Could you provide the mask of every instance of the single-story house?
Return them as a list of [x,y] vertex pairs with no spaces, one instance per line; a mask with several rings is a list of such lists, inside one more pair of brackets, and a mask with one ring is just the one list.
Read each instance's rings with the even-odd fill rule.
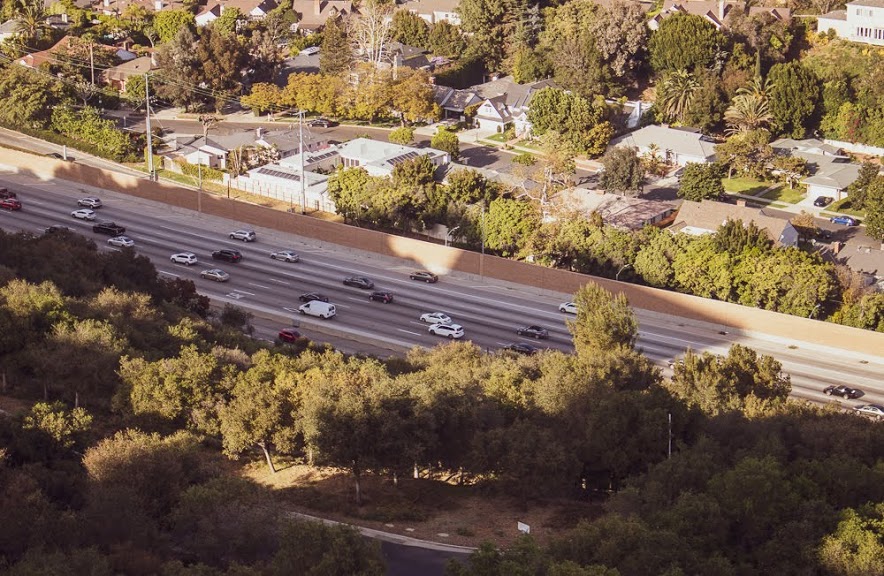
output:
[[576,187],[560,191],[550,200],[551,206],[550,212],[568,213],[579,212],[589,217],[593,213],[598,213],[605,223],[623,230],[640,230],[647,226],[662,225],[668,222],[676,211],[675,207],[670,203],[606,193],[602,190]]
[[799,233],[788,220],[767,215],[763,209],[751,208],[744,205],[735,205],[707,200],[702,202],[696,202],[685,200],[681,205],[674,219],[674,224],[668,229],[675,233],[683,233],[697,236],[715,233],[718,228],[729,221],[742,221],[746,226],[750,221],[760,228],[766,231],[773,242],[778,245],[785,246],[797,246]]
[[443,112],[443,119],[451,118],[460,119],[464,114],[467,108],[483,102],[482,98],[475,92],[471,90],[461,90],[435,84],[432,86],[434,102],[439,105]]
[[200,13],[196,15],[195,20],[197,26],[204,26],[221,17],[224,10],[229,9],[238,8],[240,12],[245,18],[252,19],[261,19],[278,6],[275,0],[224,0],[223,3],[217,2],[207,4],[204,9]]
[[358,10],[354,8],[352,0],[293,0],[292,8],[300,17],[296,25],[298,31],[305,35],[317,31],[323,27],[329,18],[344,18],[351,14],[358,13]]
[[125,92],[128,79],[134,76],[142,76],[151,70],[156,68],[156,64],[151,56],[143,56],[106,69],[103,76],[105,82],[114,88],[121,92]]
[[17,20],[11,20],[13,19],[0,23],[0,42],[13,38],[17,34],[18,30],[18,24]]
[[459,26],[461,23],[460,15],[457,10],[460,0],[406,0],[397,3],[399,7],[407,10],[417,15],[430,24],[435,24],[442,21],[446,21],[453,25]]
[[[265,130],[259,127],[254,130],[241,130],[233,132],[210,132],[207,138],[200,136],[194,136],[189,140],[178,138],[172,144],[173,151],[170,156],[183,158],[189,164],[200,164],[223,170],[227,170],[229,153],[239,148],[250,148],[261,147],[275,149],[280,159],[289,157],[299,152],[299,146],[297,129]],[[305,149],[308,151],[320,149],[329,145],[326,141],[305,142]]]
[[445,167],[450,161],[450,155],[445,152],[431,148],[418,148],[364,138],[357,138],[336,146],[343,167],[362,167],[370,174],[374,176],[387,176],[391,175],[395,166],[402,162],[422,156],[428,156],[433,165],[437,167]]
[[689,163],[710,163],[716,160],[715,144],[712,140],[700,133],[689,129],[673,128],[663,125],[650,125],[612,140],[610,147],[625,146],[636,148],[640,155],[655,153],[666,163],[683,166]]
[[847,196],[847,189],[858,177],[861,166],[851,162],[849,157],[838,148],[825,143],[817,139],[796,140],[788,138],[784,138],[772,142],[771,146],[776,153],[799,157],[806,161],[810,174],[799,182],[807,186],[807,197],[828,196],[840,200]]
[[469,89],[485,100],[476,112],[476,121],[480,130],[492,132],[503,132],[512,125],[515,130],[517,136],[526,135],[530,133],[531,126],[527,116],[530,100],[535,92],[547,87],[558,87],[553,80],[547,79],[525,84],[519,84],[510,76],[495,78],[488,82],[470,87]]

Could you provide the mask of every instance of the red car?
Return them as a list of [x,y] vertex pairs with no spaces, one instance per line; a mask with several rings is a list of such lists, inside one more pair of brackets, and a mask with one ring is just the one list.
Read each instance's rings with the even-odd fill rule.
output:
[[291,328],[285,328],[280,330],[278,334],[278,338],[281,342],[290,343],[294,342],[301,337],[300,333],[296,330]]
[[14,198],[5,198],[0,200],[0,208],[10,211],[18,210],[22,210],[22,203],[18,200]]

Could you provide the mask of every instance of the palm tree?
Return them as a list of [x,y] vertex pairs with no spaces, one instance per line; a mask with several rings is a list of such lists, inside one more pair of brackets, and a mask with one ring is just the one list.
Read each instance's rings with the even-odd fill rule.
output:
[[732,134],[743,133],[763,128],[772,121],[773,117],[769,110],[768,99],[767,95],[770,89],[770,82],[757,76],[750,85],[739,89],[730,106],[723,115],[728,126],[727,133]]
[[42,36],[44,31],[48,29],[48,25],[46,22],[46,12],[42,0],[23,0],[14,7],[16,26],[16,31],[19,36],[19,40],[23,46],[32,48],[35,44]]
[[699,87],[699,83],[692,74],[685,70],[678,70],[668,75],[661,83],[658,89],[656,103],[667,119],[682,122]]

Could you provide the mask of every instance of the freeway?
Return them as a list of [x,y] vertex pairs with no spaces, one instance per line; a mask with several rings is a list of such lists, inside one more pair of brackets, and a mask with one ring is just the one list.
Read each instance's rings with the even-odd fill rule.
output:
[[[257,242],[249,243],[228,239],[229,232],[249,225],[64,181],[43,182],[21,175],[0,174],[0,184],[17,191],[25,207],[21,212],[0,212],[0,228],[40,233],[51,224],[64,224],[93,239],[105,249],[114,249],[106,244],[107,237],[91,233],[91,224],[70,217],[78,198],[92,193],[101,197],[106,206],[98,210],[98,219],[110,219],[125,226],[139,253],[149,257],[162,275],[194,280],[199,291],[211,297],[216,304],[230,303],[245,308],[261,318],[259,336],[270,339],[277,328],[290,325],[297,316],[304,335],[323,342],[325,332],[338,341],[352,341],[356,351],[402,351],[411,346],[433,346],[446,340],[428,333],[427,326],[419,320],[421,313],[440,310],[465,327],[466,338],[490,352],[520,341],[567,352],[573,350],[564,315],[557,306],[571,296],[457,273],[443,274],[436,285],[410,281],[407,274],[415,268],[409,262],[347,249],[292,234],[257,228]],[[861,355],[846,349],[834,349],[757,334],[737,333],[727,328],[637,309],[640,326],[639,346],[648,357],[664,366],[687,348],[724,354],[732,343],[740,343],[777,358],[792,378],[793,395],[815,401],[827,401],[821,390],[830,384],[848,384],[866,392],[860,400],[843,402],[846,407],[867,403],[884,403],[884,357]],[[339,316],[327,321],[297,315],[298,295],[312,290],[326,294],[337,307]],[[368,301],[368,291],[343,286],[342,279],[352,273],[373,278],[377,289],[392,291],[396,300],[390,304]],[[221,248],[238,248],[245,256],[239,264],[211,261],[211,251]],[[550,339],[538,341],[516,335],[518,326],[539,324],[549,329]],[[200,270],[217,267],[231,273],[230,282],[218,283],[200,278]],[[170,254],[181,251],[193,251],[201,262],[192,267],[170,263]],[[298,264],[270,260],[269,252],[288,248],[302,255]]]

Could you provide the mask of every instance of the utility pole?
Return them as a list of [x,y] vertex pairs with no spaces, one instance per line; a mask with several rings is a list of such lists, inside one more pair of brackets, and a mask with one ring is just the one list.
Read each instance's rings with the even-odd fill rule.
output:
[[482,278],[484,274],[484,265],[485,243],[486,236],[485,223],[485,204],[483,199],[482,203],[481,222],[481,250],[479,272],[480,270],[480,278]]
[[90,37],[89,46],[90,63],[91,79],[91,84],[94,89],[95,83],[95,76],[93,46],[93,42]]
[[671,458],[672,436],[672,417],[671,413],[668,413],[668,449],[667,458]]
[[148,164],[149,177],[152,181],[155,179],[154,172],[151,128],[150,121],[150,105],[149,82],[149,73],[145,73],[144,77],[145,79],[145,88],[146,98],[145,102],[146,110],[146,128],[147,142]]
[[306,181],[304,169],[304,157],[303,134],[303,128],[304,110],[299,110],[299,146],[301,194],[301,214],[306,215]]

